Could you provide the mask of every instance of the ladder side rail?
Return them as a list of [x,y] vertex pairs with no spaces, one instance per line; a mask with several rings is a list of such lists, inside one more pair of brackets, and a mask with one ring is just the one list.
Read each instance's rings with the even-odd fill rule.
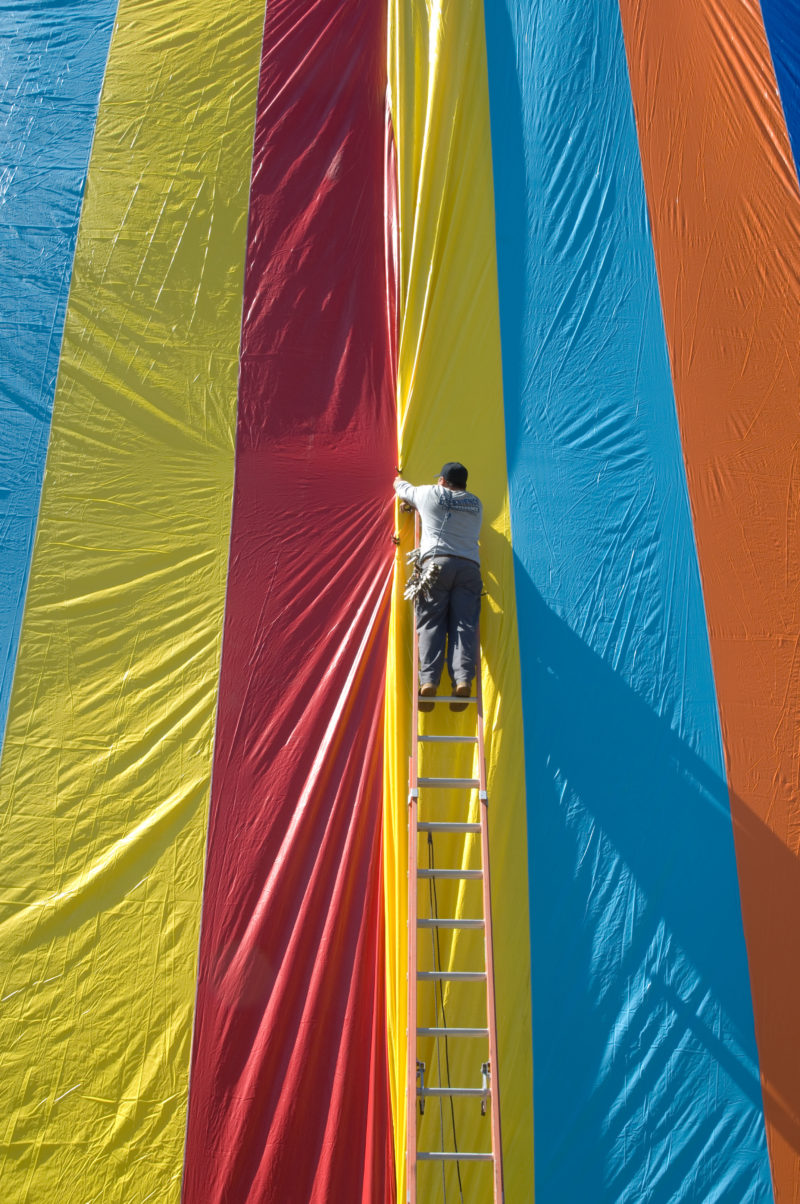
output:
[[487,1020],[489,1035],[490,1076],[489,1081],[493,1160],[494,1190],[494,1204],[504,1204],[503,1162],[499,1083],[499,1069],[493,948],[493,936],[488,828],[488,802],[485,751],[482,676],[482,653],[478,659],[477,685],[477,724],[479,779],[479,802],[481,826],[481,850],[483,874],[482,884],[484,919],[485,964],[487,997]]
[[[417,1198],[417,1092],[417,893],[418,755],[418,736],[419,726],[418,699],[418,640],[415,613],[412,613],[413,643],[412,668],[412,693],[411,750],[409,769],[408,862],[407,878],[408,886],[408,931],[407,935],[408,957],[407,1071],[407,1204],[416,1204]],[[420,531],[419,514],[415,512],[415,546],[419,546]]]

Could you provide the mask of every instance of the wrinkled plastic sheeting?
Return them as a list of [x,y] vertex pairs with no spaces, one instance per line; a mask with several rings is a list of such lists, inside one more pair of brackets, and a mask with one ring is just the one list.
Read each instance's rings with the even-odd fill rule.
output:
[[382,725],[392,541],[391,485],[395,455],[395,414],[392,362],[393,312],[387,312],[383,178],[385,134],[385,10],[377,0],[324,0],[310,8],[284,0],[269,0],[257,116],[245,290],[233,521],[210,825],[183,1200],[188,1204],[242,1200],[378,1202],[395,1198],[387,1069],[381,857]]
[[789,919],[800,913],[800,762],[797,733],[800,693],[796,650],[800,632],[797,449],[800,444],[800,188],[786,121],[773,65],[768,32],[784,63],[791,41],[773,15],[766,29],[757,5],[679,2],[669,20],[660,12],[644,23],[635,6],[624,0],[621,6],[657,266],[702,577],[729,786],[773,1185],[777,1201],[793,1201],[800,1192],[800,1046],[795,1035],[800,1003],[800,928]]
[[[397,166],[399,318],[397,403],[402,473],[417,484],[435,480],[443,462],[456,458],[469,466],[471,487],[482,498],[481,564],[485,590],[481,620],[499,1054],[493,1073],[500,1092],[506,1199],[529,1199],[533,1175],[530,952],[527,924],[526,823],[517,623],[504,428],[485,38],[482,0],[450,0],[434,6],[422,0],[396,0],[391,7],[389,71]],[[407,967],[406,937],[407,799],[413,613],[402,597],[406,553],[414,536],[410,516],[399,516],[400,539],[390,633],[386,733],[387,786],[385,855],[390,1042],[399,1199],[405,1199]],[[418,1129],[419,1150],[488,1150],[491,1124],[472,1099],[427,1107]],[[430,1084],[480,1086],[487,1045],[477,1040],[440,1042],[425,1039],[416,1046]],[[486,1026],[486,992],[474,983],[451,983],[441,990],[426,982],[418,991],[419,1025],[440,1024],[443,1008],[449,1025]],[[459,1170],[465,1199],[489,1199],[492,1192],[492,1168],[489,1162],[442,1167],[433,1160],[418,1167],[418,1199],[459,1198]],[[480,969],[485,961],[481,933],[456,930],[437,934],[442,969]],[[419,817],[452,820],[477,819],[477,791],[423,791]],[[477,840],[438,834],[430,846],[420,839],[419,860],[445,866],[478,864]],[[435,894],[441,916],[474,917],[481,909],[478,883],[438,881]],[[473,749],[424,745],[423,774],[474,777]],[[473,708],[458,718],[439,706],[420,720],[425,732],[475,734]],[[430,916],[436,905],[425,883],[419,884],[419,915]],[[419,967],[433,969],[431,942],[418,940]]]
[[[661,300],[651,235],[620,15],[616,0],[559,4],[511,0],[487,10],[505,400],[522,670],[530,855],[536,1201],[763,1200],[772,1196],[728,790],[700,576]],[[686,127],[658,92],[640,118],[659,108],[671,158],[678,158]],[[692,54],[690,22],[663,14]],[[630,5],[633,20],[645,28],[655,20],[652,5]],[[653,86],[661,78],[658,54],[646,60]],[[683,330],[699,320],[691,309],[682,318]],[[700,159],[686,167],[704,178]]]
[[65,1],[44,6],[25,0],[0,7],[0,260],[3,266],[3,307],[0,313],[0,672],[0,749],[6,722],[38,509],[78,222],[101,85],[117,0],[89,0],[79,5]]
[[791,144],[796,169],[800,161],[800,5],[797,0],[761,0],[761,10],[781,98],[782,107]]
[[[263,0],[122,0],[112,40],[88,173],[54,405],[51,438],[0,776],[3,852],[0,888],[2,1107],[6,1136],[0,1175],[8,1200],[177,1200],[182,1169],[205,838],[229,538],[245,239]],[[39,209],[53,217],[64,211],[54,192],[63,184],[74,212],[78,175],[65,178],[41,165]],[[85,29],[87,65],[102,59],[108,25],[96,19]],[[37,5],[43,22],[64,10]],[[52,371],[44,353],[37,371]]]

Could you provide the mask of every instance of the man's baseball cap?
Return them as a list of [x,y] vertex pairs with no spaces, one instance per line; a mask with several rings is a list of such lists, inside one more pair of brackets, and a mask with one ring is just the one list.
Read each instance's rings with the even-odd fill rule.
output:
[[468,477],[468,471],[464,465],[458,462],[447,462],[443,466],[439,474],[445,481],[459,489],[465,489]]

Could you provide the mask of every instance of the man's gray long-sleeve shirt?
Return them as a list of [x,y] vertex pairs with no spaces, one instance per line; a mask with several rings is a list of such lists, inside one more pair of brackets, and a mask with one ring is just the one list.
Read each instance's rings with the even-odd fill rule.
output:
[[434,555],[448,555],[460,557],[481,563],[478,542],[482,518],[482,504],[476,496],[464,490],[453,490],[437,485],[414,486],[403,480],[397,479],[394,485],[395,491],[401,499],[413,506],[420,514],[422,531],[420,545],[422,559]]

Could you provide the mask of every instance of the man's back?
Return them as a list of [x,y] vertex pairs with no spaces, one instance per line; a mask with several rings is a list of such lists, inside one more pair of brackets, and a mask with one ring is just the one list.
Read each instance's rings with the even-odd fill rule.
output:
[[477,496],[465,490],[458,490],[439,485],[425,485],[415,487],[404,481],[397,481],[395,488],[399,496],[419,511],[421,522],[421,555],[423,559],[435,555],[457,556],[480,564],[479,546],[478,542],[482,518],[482,505]]

